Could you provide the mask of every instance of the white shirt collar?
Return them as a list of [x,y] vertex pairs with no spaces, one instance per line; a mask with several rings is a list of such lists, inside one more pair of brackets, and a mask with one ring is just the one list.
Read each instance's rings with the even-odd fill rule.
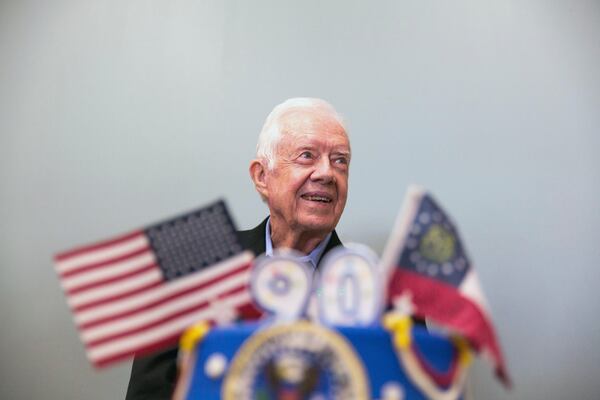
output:
[[[332,235],[330,232],[319,244],[316,248],[311,251],[308,255],[305,255],[299,258],[298,261],[306,263],[310,263],[315,269]],[[273,245],[271,237],[270,218],[269,216],[266,227],[265,236],[265,253],[268,257],[273,255]]]

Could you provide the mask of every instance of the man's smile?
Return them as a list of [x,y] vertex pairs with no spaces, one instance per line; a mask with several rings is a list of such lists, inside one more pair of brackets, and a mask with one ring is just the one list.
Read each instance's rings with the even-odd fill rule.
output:
[[300,197],[305,200],[313,202],[325,203],[326,204],[331,203],[333,200],[333,196],[330,195],[324,192],[309,192],[302,194]]

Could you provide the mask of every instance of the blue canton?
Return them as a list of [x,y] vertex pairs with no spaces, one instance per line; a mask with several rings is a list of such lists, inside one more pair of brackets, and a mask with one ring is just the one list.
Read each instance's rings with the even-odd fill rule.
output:
[[176,218],[149,227],[145,231],[165,280],[169,281],[202,269],[226,259],[242,251],[242,247],[237,235],[235,227],[224,202],[219,201],[214,204]]
[[399,258],[398,266],[444,282],[455,287],[459,286],[470,267],[470,263],[465,250],[462,246],[458,232],[448,216],[429,195],[424,195],[419,205],[409,230],[403,250]]

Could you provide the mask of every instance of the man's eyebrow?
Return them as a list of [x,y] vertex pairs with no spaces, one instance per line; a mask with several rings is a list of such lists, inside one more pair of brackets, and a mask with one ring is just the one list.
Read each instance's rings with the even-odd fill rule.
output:
[[[298,143],[296,147],[294,147],[293,151],[294,153],[308,150],[315,151],[318,147],[317,145],[310,143]],[[340,155],[349,158],[351,157],[351,152],[350,150],[340,149],[333,149],[330,154],[338,156]]]
[[351,154],[351,152],[349,151],[339,150],[335,150],[331,153],[335,155],[341,155],[350,158]]
[[299,144],[294,150],[295,152],[309,150],[313,150],[317,147],[316,146],[309,144]]

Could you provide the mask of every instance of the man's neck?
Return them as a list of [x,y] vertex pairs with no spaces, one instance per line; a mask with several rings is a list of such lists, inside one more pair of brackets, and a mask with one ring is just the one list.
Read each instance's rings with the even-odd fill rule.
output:
[[274,225],[271,219],[271,240],[274,248],[288,248],[296,250],[304,254],[308,254],[314,250],[327,236],[329,232],[320,233],[312,232],[294,232],[290,230],[284,230]]

